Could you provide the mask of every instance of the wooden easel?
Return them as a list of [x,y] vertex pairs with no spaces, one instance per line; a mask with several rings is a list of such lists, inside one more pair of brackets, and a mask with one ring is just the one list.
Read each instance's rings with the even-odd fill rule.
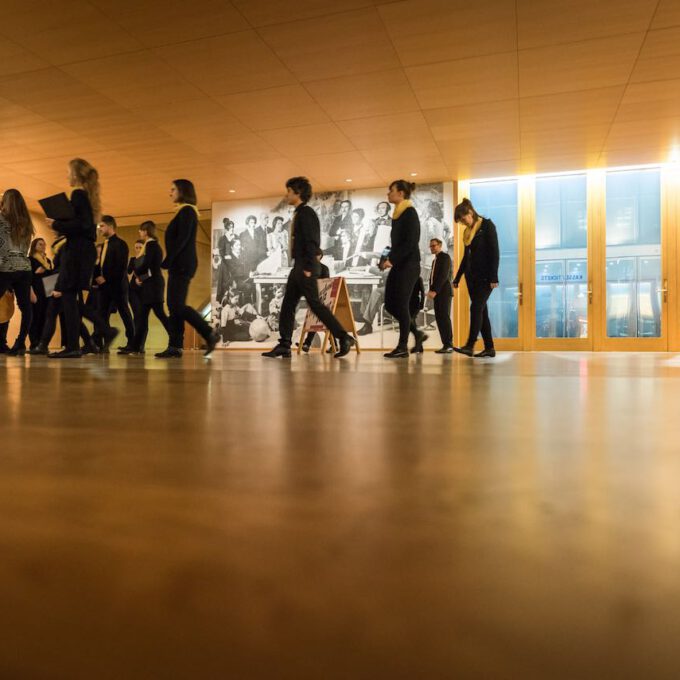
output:
[[[357,337],[356,328],[346,281],[344,277],[337,277],[330,279],[318,279],[320,300],[335,316],[349,334],[353,336],[356,342],[354,346],[357,353],[361,353]],[[300,337],[297,351],[299,355],[305,339],[308,333],[324,333],[324,339],[321,346],[321,353],[324,353],[329,341],[334,352],[337,351],[335,340],[329,331],[312,311],[308,308]]]

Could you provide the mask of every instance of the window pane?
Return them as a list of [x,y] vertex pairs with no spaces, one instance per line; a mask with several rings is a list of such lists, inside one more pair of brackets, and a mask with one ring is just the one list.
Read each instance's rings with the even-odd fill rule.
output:
[[500,255],[499,276],[499,287],[491,294],[488,304],[489,315],[494,335],[498,337],[518,338],[518,199],[517,182],[513,181],[473,183],[470,190],[470,198],[478,213],[491,219],[496,226],[499,242]]
[[608,173],[606,183],[607,331],[609,337],[661,337],[661,239],[660,172],[656,169],[650,170],[614,172]]
[[569,176],[538,178],[536,182],[536,338],[587,337],[587,181],[585,175],[569,175]]

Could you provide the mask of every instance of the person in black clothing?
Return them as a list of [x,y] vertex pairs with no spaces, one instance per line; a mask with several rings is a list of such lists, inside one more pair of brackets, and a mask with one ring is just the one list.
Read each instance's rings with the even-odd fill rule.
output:
[[135,255],[129,259],[127,270],[129,290],[129,295],[130,307],[132,312],[135,331],[138,327],[140,322],[140,315],[142,310],[141,291],[141,287],[137,282],[135,275],[134,277],[136,259],[141,257],[143,250],[145,240],[140,238],[135,242],[134,247]]
[[[317,251],[317,260],[319,263],[320,268],[319,279],[325,279],[330,278],[330,269],[324,264],[321,261],[323,257],[323,252],[320,247]],[[316,336],[316,332],[311,332],[307,334],[302,345],[302,351],[308,353]],[[328,351],[329,352],[331,351],[330,347]]]
[[143,239],[144,247],[139,256],[135,258],[134,278],[135,282],[140,288],[140,298],[142,307],[138,317],[138,321],[134,338],[130,345],[119,350],[118,354],[143,354],[146,339],[148,332],[148,321],[151,310],[169,334],[172,332],[164,307],[165,282],[161,270],[163,255],[161,247],[156,239],[156,225],[151,221],[146,221],[140,226],[139,233]]
[[491,327],[488,315],[487,302],[491,293],[498,285],[499,248],[496,227],[491,220],[478,215],[469,199],[464,199],[455,209],[454,218],[456,222],[464,226],[463,238],[465,249],[464,255],[454,281],[454,288],[458,287],[461,278],[464,273],[471,302],[470,311],[470,327],[468,339],[464,346],[455,348],[455,351],[473,357],[475,344],[480,331],[484,341],[484,349],[474,357],[495,357],[495,352]]
[[61,299],[65,320],[66,347],[62,351],[48,354],[49,358],[78,358],[82,356],[78,342],[82,315],[93,323],[97,334],[102,338],[105,349],[111,343],[118,333],[117,329],[108,329],[96,309],[86,308],[82,301],[82,291],[89,289],[96,260],[96,217],[100,215],[99,178],[97,170],[85,160],[77,158],[69,162],[69,180],[73,190],[70,199],[74,215],[71,219],[57,220],[46,219],[46,225],[67,238],[61,254],[61,264],[58,278],[53,296]]
[[199,215],[195,188],[191,181],[184,179],[173,180],[169,196],[177,206],[177,212],[168,225],[165,234],[166,257],[161,267],[168,270],[167,302],[170,314],[169,323],[169,344],[166,350],[155,355],[158,358],[179,358],[183,355],[184,333],[184,321],[193,326],[206,342],[205,357],[209,356],[213,351],[220,338],[198,312],[186,304],[190,282],[196,272],[198,264],[196,249],[196,239]]
[[428,338],[427,334],[418,330],[417,325],[417,319],[418,315],[424,306],[426,297],[422,277],[419,276],[414,287],[409,304],[409,312],[411,320],[410,327],[410,332],[414,333],[415,341],[415,346],[411,348],[410,353],[415,354],[422,354],[424,350],[423,344]]
[[442,342],[442,347],[435,353],[442,354],[453,353],[453,336],[451,318],[451,303],[453,295],[452,281],[453,275],[453,267],[451,258],[443,249],[443,242],[438,238],[432,238],[429,244],[430,250],[434,257],[432,261],[427,297],[434,301],[434,310],[437,325]]
[[39,237],[33,240],[29,249],[29,256],[32,272],[32,287],[35,297],[33,305],[33,317],[29,331],[30,349],[35,349],[39,344],[45,322],[48,300],[46,296],[43,280],[45,277],[53,274],[53,264],[46,254],[46,241]]
[[[387,358],[407,358],[409,354],[407,343],[411,325],[411,317],[409,311],[409,303],[413,290],[420,275],[420,254],[419,250],[420,224],[418,214],[410,199],[416,185],[403,180],[396,180],[389,185],[388,199],[395,207],[392,220],[391,239],[391,248],[389,256],[382,264],[382,268],[390,270],[385,289],[385,310],[399,322],[399,339],[397,348],[383,355]],[[423,343],[424,333],[416,330],[416,345]]]
[[282,357],[288,359],[291,355],[291,346],[295,320],[295,311],[300,298],[304,296],[311,309],[325,326],[339,341],[339,348],[334,357],[339,358],[345,356],[356,342],[346,331],[328,308],[320,301],[317,283],[321,270],[317,255],[320,245],[320,226],[317,214],[308,204],[312,194],[312,186],[306,177],[295,177],[288,180],[286,184],[288,204],[295,207],[289,242],[290,259],[294,264],[288,278],[280,315],[280,337],[278,345],[262,355],[271,358]]
[[105,327],[110,331],[110,316],[116,309],[124,325],[127,341],[126,347],[131,347],[135,334],[135,329],[129,305],[129,285],[127,275],[127,269],[129,254],[129,249],[127,243],[116,235],[117,224],[113,216],[103,215],[99,224],[99,231],[105,240],[94,273],[94,281],[98,287],[98,297],[99,311],[104,321]]

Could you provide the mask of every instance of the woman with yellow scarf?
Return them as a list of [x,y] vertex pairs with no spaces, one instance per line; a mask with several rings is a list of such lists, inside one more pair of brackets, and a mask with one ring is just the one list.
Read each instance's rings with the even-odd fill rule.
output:
[[53,261],[46,256],[46,241],[39,236],[32,241],[29,251],[29,258],[33,275],[32,282],[32,287],[36,300],[33,304],[33,316],[29,331],[30,349],[35,349],[39,344],[45,322],[47,303],[47,299],[43,282],[43,278],[54,273]]
[[[464,228],[463,237],[465,252],[453,284],[456,289],[464,273],[471,302],[470,309],[470,327],[468,339],[463,347],[453,347],[456,352],[472,357],[495,357],[495,352],[491,326],[488,315],[487,302],[491,293],[498,285],[499,248],[496,227],[490,219],[482,217],[476,212],[470,200],[466,198],[455,208],[454,220]],[[474,355],[474,346],[481,330],[484,343],[484,351]]]

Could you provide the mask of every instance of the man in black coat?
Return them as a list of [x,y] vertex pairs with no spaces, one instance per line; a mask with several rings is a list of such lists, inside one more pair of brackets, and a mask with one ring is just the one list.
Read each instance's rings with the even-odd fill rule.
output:
[[94,271],[94,282],[98,288],[99,302],[99,310],[106,328],[110,333],[110,314],[117,309],[125,328],[128,347],[134,340],[135,330],[129,304],[129,284],[127,274],[129,255],[129,249],[125,241],[119,238],[116,233],[117,224],[114,218],[109,215],[103,215],[98,226],[100,233],[105,240]]
[[249,215],[246,220],[246,229],[241,232],[238,237],[241,243],[243,260],[245,264],[249,274],[255,271],[258,265],[266,258],[267,252],[266,235],[262,227],[257,226],[257,221],[255,215]]
[[453,295],[452,279],[453,275],[452,261],[449,255],[442,250],[443,244],[439,238],[432,238],[429,244],[430,250],[433,255],[432,265],[429,282],[428,298],[434,301],[434,308],[436,321],[443,347],[435,352],[441,354],[453,353],[453,338],[451,318],[451,303]]
[[312,186],[306,177],[293,177],[286,182],[288,204],[296,207],[292,223],[289,244],[290,258],[294,263],[288,278],[280,315],[280,338],[277,346],[262,356],[273,358],[280,357],[287,358],[291,356],[292,335],[295,323],[295,311],[300,298],[304,296],[310,308],[325,326],[339,341],[339,350],[335,355],[336,359],[348,354],[355,342],[328,308],[320,301],[317,280],[320,276],[321,268],[317,255],[320,245],[320,226],[317,214],[308,204],[312,194]]

